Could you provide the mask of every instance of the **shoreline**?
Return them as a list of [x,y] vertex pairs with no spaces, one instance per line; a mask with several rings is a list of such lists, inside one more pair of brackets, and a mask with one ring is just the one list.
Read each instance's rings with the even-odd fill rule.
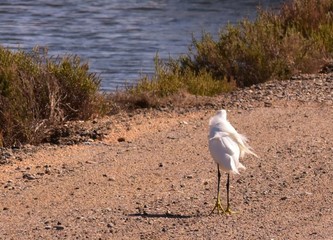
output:
[[[239,89],[229,93],[225,93],[215,97],[197,97],[188,95],[181,99],[181,103],[170,104],[157,108],[140,108],[133,110],[120,110],[119,113],[100,118],[84,121],[69,121],[61,127],[52,130],[52,136],[49,136],[49,142],[35,146],[28,144],[24,145],[20,148],[0,148],[0,165],[9,163],[17,157],[20,162],[21,153],[39,151],[37,150],[44,147],[52,147],[81,144],[92,144],[96,141],[101,142],[106,138],[110,138],[110,134],[114,134],[112,142],[122,141],[122,137],[126,142],[126,138],[117,132],[117,128],[124,128],[125,123],[136,115],[146,115],[152,118],[166,114],[177,114],[181,115],[190,112],[201,110],[208,110],[224,108],[240,111],[253,109],[257,107],[274,107],[275,102],[298,102],[308,104],[322,104],[333,105],[333,72],[329,73],[303,74],[293,77],[289,80],[276,80],[254,85],[250,87]],[[116,130],[110,130],[115,127]]]

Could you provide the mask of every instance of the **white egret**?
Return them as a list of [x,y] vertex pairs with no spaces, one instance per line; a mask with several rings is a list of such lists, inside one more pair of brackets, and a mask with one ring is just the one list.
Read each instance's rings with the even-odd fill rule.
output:
[[[245,167],[239,162],[239,158],[241,158],[247,153],[257,156],[251,149],[247,143],[247,138],[243,135],[239,134],[227,119],[227,114],[226,110],[222,109],[217,112],[217,114],[210,119],[209,124],[210,128],[209,133],[209,149],[213,159],[217,163],[218,175],[218,181],[217,198],[216,203],[211,213],[213,213],[217,208],[217,212],[220,213],[220,209],[224,213],[229,214],[233,213],[230,209],[229,199],[230,173],[239,174],[239,169],[245,169]],[[227,207],[225,211],[221,205],[220,196],[220,179],[221,177],[220,168],[227,173],[227,181],[226,185],[227,195]]]

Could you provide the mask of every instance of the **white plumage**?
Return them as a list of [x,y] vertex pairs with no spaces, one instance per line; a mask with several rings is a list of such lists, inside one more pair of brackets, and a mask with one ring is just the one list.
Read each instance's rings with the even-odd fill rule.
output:
[[[210,129],[209,132],[209,149],[213,159],[217,163],[218,173],[218,190],[216,203],[212,213],[216,208],[219,214],[220,209],[221,211],[228,214],[232,213],[229,206],[229,173],[234,173],[239,174],[239,169],[245,169],[245,166],[240,163],[239,159],[243,157],[247,153],[252,155],[257,156],[251,149],[247,143],[247,138],[237,132],[227,119],[227,111],[222,109],[218,111],[216,115],[211,118],[209,122]],[[220,168],[224,171],[228,173],[227,184],[227,208],[225,211],[222,207],[220,200],[220,180],[221,176],[220,172]]]
[[257,156],[251,150],[247,143],[247,138],[237,132],[227,119],[227,114],[226,110],[219,110],[215,116],[211,118],[209,123],[210,127],[209,138],[209,149],[212,156],[214,160],[224,171],[228,172],[239,173],[238,169],[245,169],[245,167],[239,162],[239,158],[241,158],[247,153]]

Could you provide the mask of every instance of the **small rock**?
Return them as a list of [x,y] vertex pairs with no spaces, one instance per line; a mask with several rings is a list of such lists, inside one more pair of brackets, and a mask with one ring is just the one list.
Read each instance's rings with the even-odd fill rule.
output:
[[272,105],[272,103],[270,102],[266,102],[268,101],[264,102],[264,106],[267,107],[271,107]]
[[50,174],[51,172],[50,166],[46,165],[45,167],[44,165],[45,174]]
[[24,179],[31,180],[35,180],[36,178],[33,174],[25,173],[24,172],[23,177]]
[[109,176],[108,181],[115,181],[115,178],[114,177],[110,177]]
[[124,137],[120,137],[116,140],[119,142],[125,142],[125,138]]
[[166,137],[169,139],[176,140],[174,139],[179,139],[179,137],[178,137],[174,134],[170,134]]
[[57,225],[53,227],[57,230],[64,230],[64,226],[61,225]]
[[89,160],[85,162],[88,164],[96,164],[98,162],[93,161],[89,161]]

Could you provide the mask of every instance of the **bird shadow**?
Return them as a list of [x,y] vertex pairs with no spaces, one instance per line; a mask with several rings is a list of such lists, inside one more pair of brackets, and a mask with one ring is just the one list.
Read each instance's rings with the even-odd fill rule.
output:
[[167,213],[162,213],[164,214],[156,213],[148,213],[144,212],[146,213],[138,213],[128,214],[128,216],[133,217],[151,218],[161,218],[178,219],[185,219],[194,217],[196,216],[188,215],[177,214]]

